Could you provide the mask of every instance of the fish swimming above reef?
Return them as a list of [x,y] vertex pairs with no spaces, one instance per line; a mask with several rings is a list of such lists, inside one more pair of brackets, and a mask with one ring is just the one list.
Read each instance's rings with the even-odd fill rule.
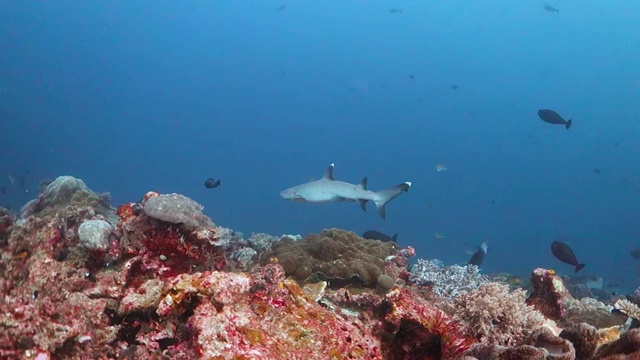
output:
[[397,233],[392,236],[391,237],[383,233],[373,230],[367,230],[369,231],[365,231],[362,235],[363,238],[371,240],[379,240],[385,242],[397,242],[397,238],[398,234]]
[[558,9],[551,5],[547,4],[545,6],[544,4],[544,9],[549,12],[554,12],[559,13],[559,9]]
[[407,191],[411,186],[411,182],[405,182],[384,190],[374,192],[367,189],[367,177],[363,178],[361,182],[357,185],[334,180],[333,175],[334,164],[331,164],[321,179],[301,184],[282,191],[280,195],[282,198],[296,202],[319,203],[326,203],[348,201],[358,202],[363,210],[366,211],[366,205],[367,201],[373,201],[376,205],[380,217],[386,219],[385,205],[389,202],[397,197],[403,192]]
[[551,245],[551,249],[554,256],[561,261],[570,265],[574,266],[575,268],[574,272],[576,273],[582,269],[585,265],[578,262],[574,253],[567,243],[559,241],[553,241]]
[[221,181],[218,179],[209,178],[204,182],[204,186],[207,188],[212,189],[210,188],[215,188],[221,185]]
[[545,109],[540,109],[538,112],[539,117],[544,121],[551,124],[564,124],[567,130],[571,127],[572,123],[572,119],[566,120],[561,116],[553,110]]
[[487,241],[483,241],[476,251],[472,256],[468,262],[469,265],[473,265],[480,266],[483,262],[489,249]]

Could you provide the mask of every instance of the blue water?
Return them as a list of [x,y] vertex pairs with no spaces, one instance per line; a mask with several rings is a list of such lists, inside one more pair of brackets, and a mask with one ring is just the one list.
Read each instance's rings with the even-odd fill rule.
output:
[[[305,234],[329,227],[399,233],[399,243],[416,247],[419,257],[462,263],[485,237],[493,248],[483,265],[484,272],[509,272],[525,275],[538,265],[572,273],[572,268],[551,257],[550,241],[567,238],[588,273],[631,289],[639,285],[640,263],[629,256],[629,250],[640,246],[640,30],[639,1],[555,1],[559,13],[547,12],[540,1],[289,1],[281,12],[276,9],[286,1],[244,1],[140,2],[80,2],[0,1],[0,184],[7,188],[0,202],[17,208],[36,195],[39,180],[67,174],[81,178],[95,191],[112,193],[114,205],[137,200],[147,191],[180,192],[200,202],[214,222],[246,233]],[[289,203],[278,196],[281,190],[322,176],[329,163],[335,163],[335,179],[356,183],[365,175],[373,191],[411,180],[413,187],[387,206],[387,220],[380,220],[372,205],[365,214],[353,203],[318,205]],[[571,129],[544,123],[536,116],[539,108],[550,108],[575,121]],[[207,177],[221,178],[223,186],[208,191],[202,184]],[[25,179],[25,187],[10,183],[9,177]],[[435,165],[443,162],[448,170],[437,173]]]

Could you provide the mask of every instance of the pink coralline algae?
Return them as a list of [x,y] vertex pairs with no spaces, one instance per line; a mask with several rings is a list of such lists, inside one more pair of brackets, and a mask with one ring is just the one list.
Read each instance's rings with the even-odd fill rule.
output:
[[[390,249],[377,253],[374,287],[330,286],[323,280],[304,285],[286,276],[286,260],[265,256],[270,249],[283,247],[271,238],[267,246],[255,246],[255,255],[240,262],[231,253],[247,245],[234,243],[242,237],[223,235],[194,200],[175,194],[146,193],[141,202],[131,202],[114,209],[77,179],[61,176],[23,210],[23,218],[17,220],[7,211],[0,209],[0,359],[193,359],[238,360],[261,359],[486,359],[507,354],[536,354],[537,358],[554,358],[554,350],[565,359],[575,353],[590,357],[633,354],[639,350],[638,330],[571,324],[573,308],[588,309],[590,303],[568,298],[561,280],[550,270],[537,269],[532,276],[534,291],[527,302],[546,316],[543,331],[537,329],[514,347],[481,334],[464,315],[487,304],[475,296],[466,296],[465,312],[454,306],[453,300],[436,294],[431,286],[409,282],[408,258],[415,255],[413,247]],[[507,317],[493,319],[505,333],[517,328],[526,317],[526,306],[514,307]],[[615,316],[598,309],[602,324],[616,324]],[[329,234],[351,238],[358,245],[357,235],[334,229]],[[560,329],[548,318],[561,319]]]

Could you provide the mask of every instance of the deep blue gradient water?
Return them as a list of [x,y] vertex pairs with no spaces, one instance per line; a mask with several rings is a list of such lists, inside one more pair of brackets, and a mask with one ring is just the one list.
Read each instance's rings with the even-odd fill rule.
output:
[[[640,242],[640,1],[555,1],[559,13],[547,12],[540,1],[242,1],[172,2],[0,1],[0,185],[7,189],[0,202],[17,208],[36,195],[39,179],[67,175],[81,178],[95,191],[111,193],[114,205],[137,200],[147,191],[180,192],[200,202],[215,223],[247,233],[305,234],[333,226],[360,232],[370,229],[399,234],[399,244],[415,246],[421,258],[438,258],[448,263],[467,261],[471,251],[486,237],[493,248],[483,265],[484,272],[509,272],[526,275],[538,265],[569,273],[573,270],[552,257],[549,246],[557,238],[567,238],[581,262],[586,262],[585,274],[600,275],[631,290],[640,284],[640,263],[628,255]],[[371,203],[366,214],[354,203],[318,205],[290,203],[278,197],[281,190],[322,176],[329,163],[336,163],[335,178],[357,184],[366,175],[373,191],[411,180],[413,187],[387,206],[387,220],[380,220]],[[539,108],[550,108],[575,121],[571,129],[544,123],[536,116]],[[208,191],[202,184],[207,177],[221,178],[223,186]],[[11,183],[9,177],[25,179],[25,188]],[[436,172],[436,163],[444,163],[448,171]]]

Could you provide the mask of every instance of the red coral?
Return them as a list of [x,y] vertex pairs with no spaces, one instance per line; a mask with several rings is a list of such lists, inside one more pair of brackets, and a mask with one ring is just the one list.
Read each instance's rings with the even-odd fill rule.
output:
[[553,320],[563,319],[566,314],[566,309],[565,302],[573,298],[565,287],[561,278],[557,276],[554,270],[550,270],[538,268],[533,271],[531,278],[531,282],[534,290],[527,300],[527,304],[531,305],[547,317]]
[[392,359],[405,359],[409,358],[430,359],[459,359],[477,340],[468,335],[463,326],[453,319],[447,314],[414,296],[406,289],[396,288],[389,293],[386,298],[389,309],[384,319],[383,329],[387,332],[387,336],[392,338],[388,356]]

